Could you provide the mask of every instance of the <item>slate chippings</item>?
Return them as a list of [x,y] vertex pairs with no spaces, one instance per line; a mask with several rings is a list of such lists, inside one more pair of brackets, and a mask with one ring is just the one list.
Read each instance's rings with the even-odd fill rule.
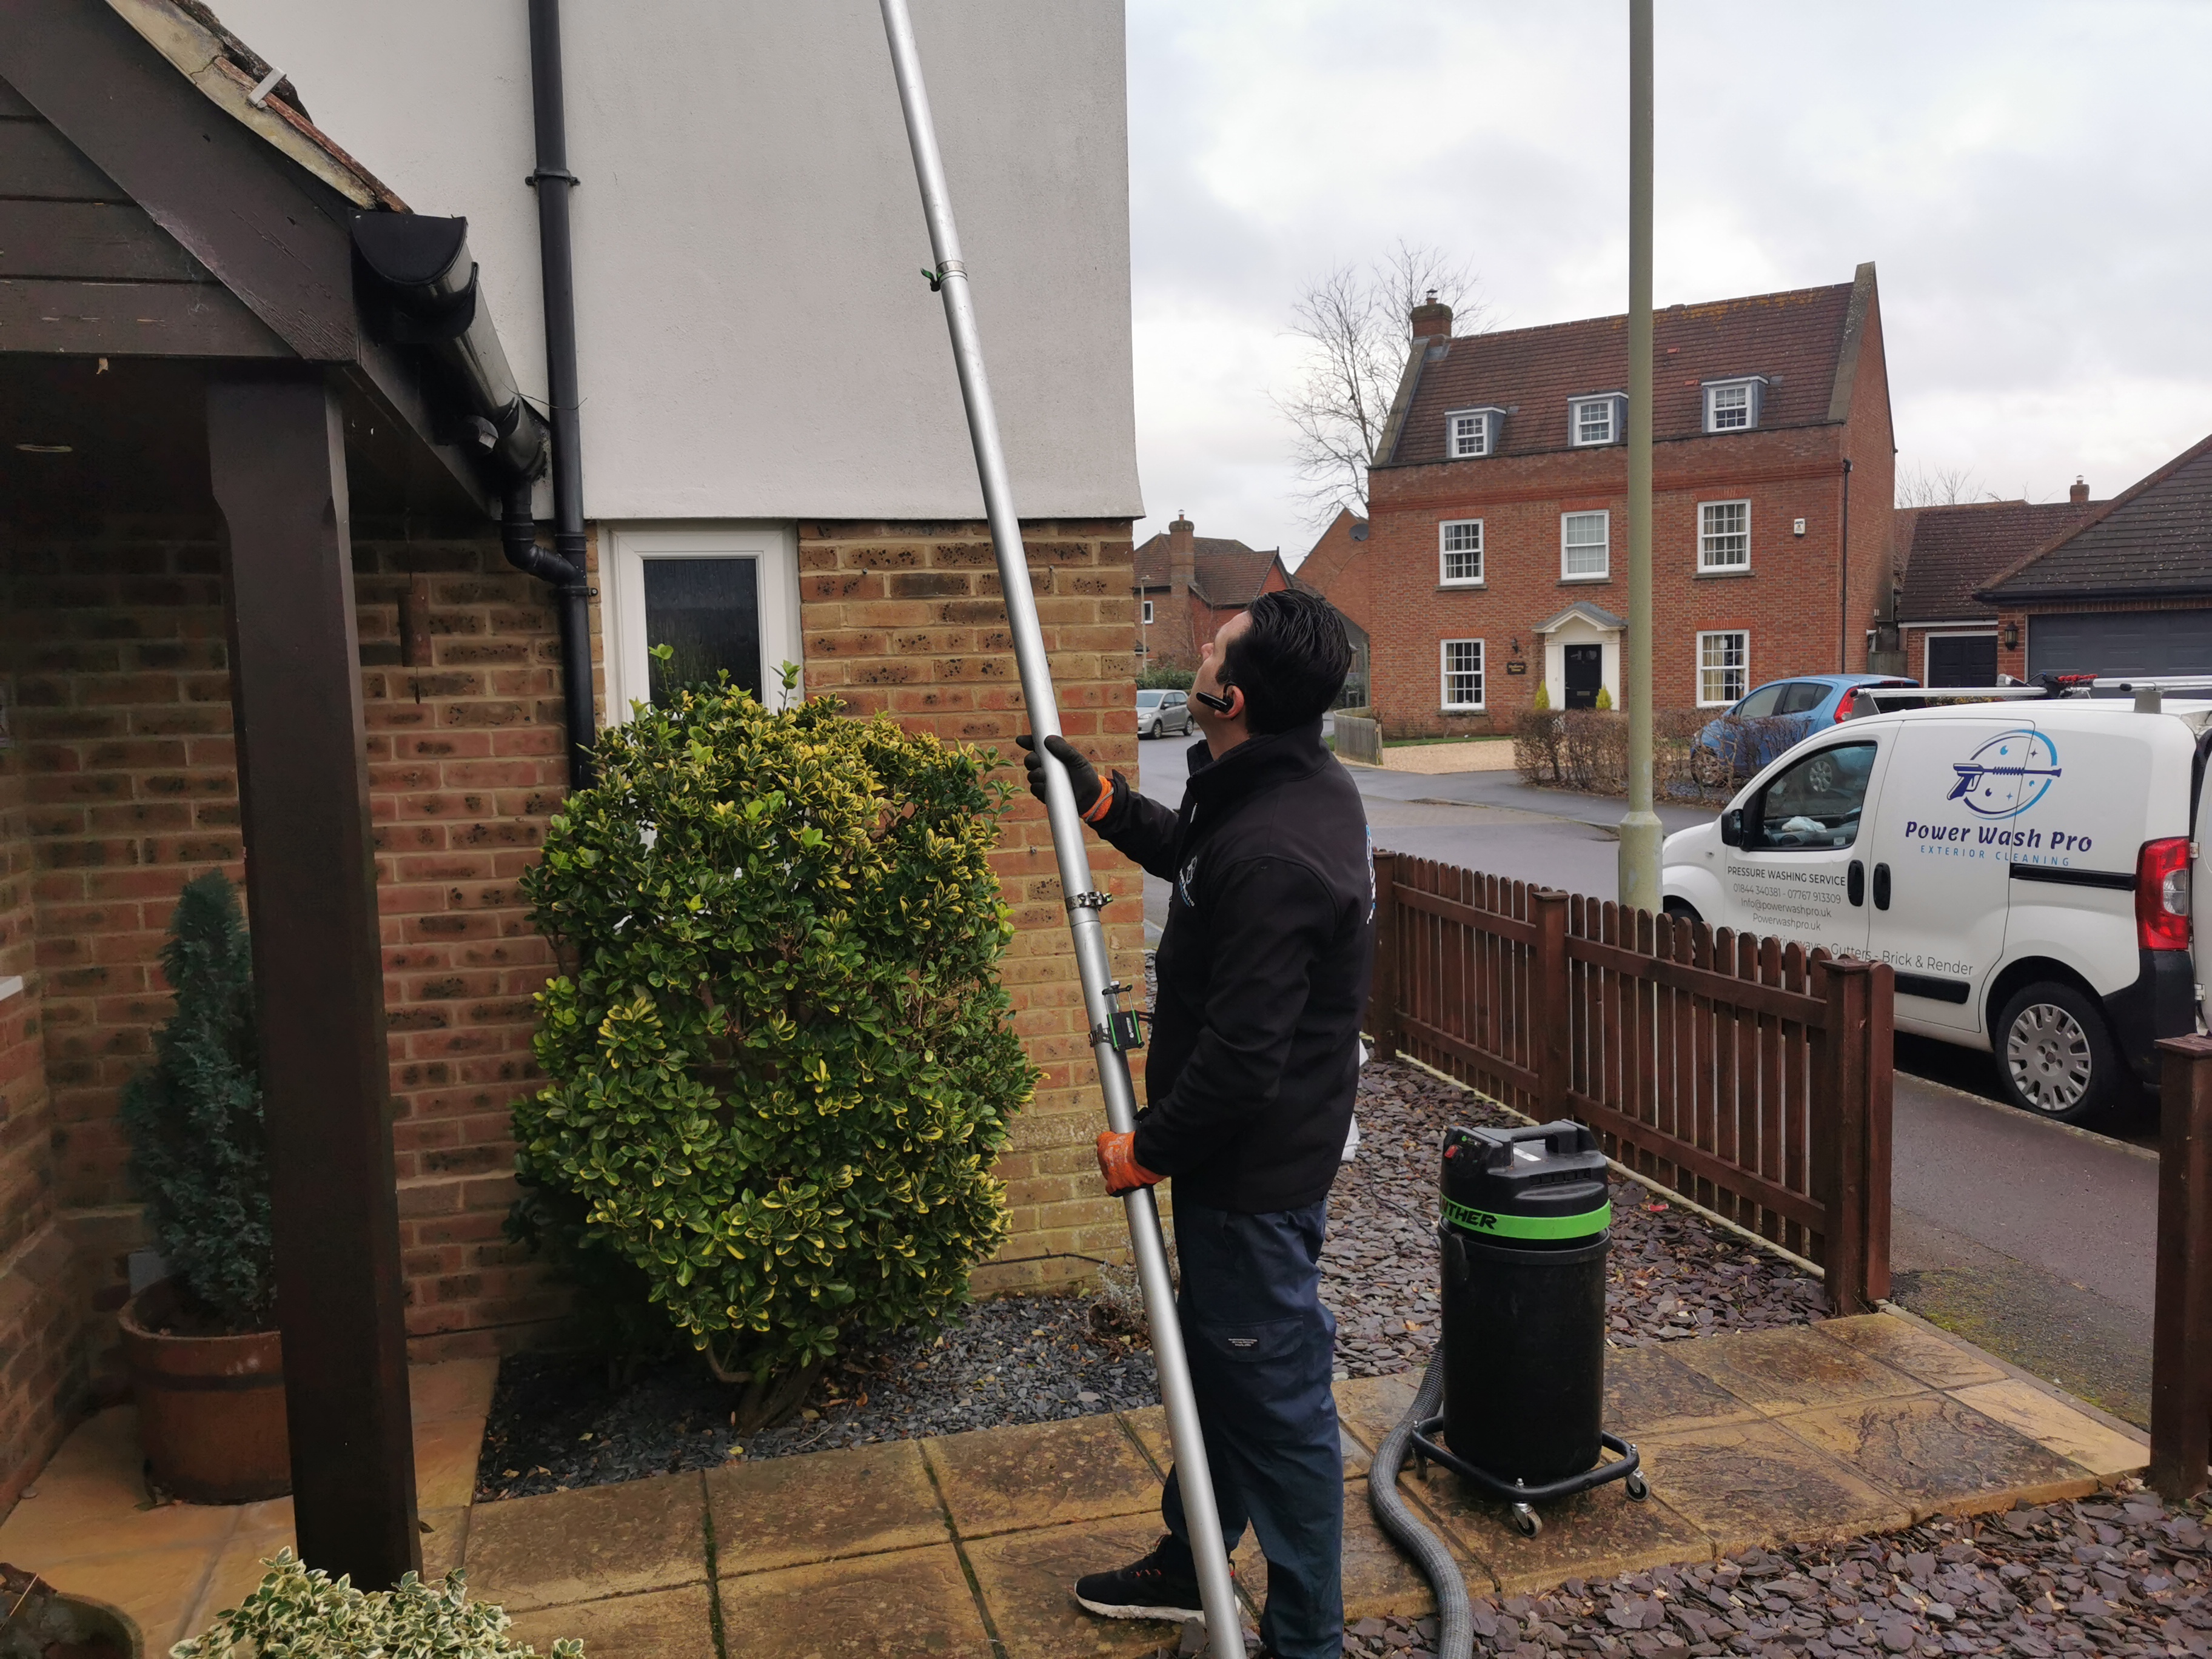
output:
[[[1521,1121],[1412,1065],[1372,1063],[1362,1073],[1356,1110],[1362,1136],[1354,1160],[1340,1170],[1329,1201],[1329,1236],[1322,1257],[1322,1300],[1338,1320],[1337,1366],[1354,1377],[1393,1373],[1425,1363],[1439,1314],[1434,1231],[1443,1133],[1452,1124],[1513,1127]],[[1717,1333],[1807,1324],[1826,1314],[1825,1293],[1819,1283],[1785,1261],[1631,1182],[1615,1178],[1607,1305],[1608,1340],[1616,1347],[1650,1346]]]
[[[1978,1655],[2204,1656],[2212,1652],[2212,1562],[2202,1505],[2171,1509],[2130,1481],[2090,1498],[1972,1518],[1938,1519],[1905,1531],[1834,1545],[1748,1551],[1712,1565],[1659,1569],[1592,1583],[1573,1579],[1549,1594],[1474,1599],[1475,1653],[1523,1659],[1557,1654],[1797,1656]],[[1365,1618],[1346,1627],[1346,1659],[1429,1659],[1437,1641],[1435,1619]]]
[[739,1389],[714,1382],[701,1357],[689,1353],[651,1365],[629,1380],[611,1379],[605,1362],[568,1352],[511,1355],[502,1364],[477,1471],[477,1500],[519,1497],[749,1460],[1150,1407],[1160,1398],[1151,1355],[1094,1297],[1025,1292],[975,1304],[941,1331],[910,1334],[840,1356],[807,1399],[804,1413],[768,1431],[738,1437],[728,1422]]

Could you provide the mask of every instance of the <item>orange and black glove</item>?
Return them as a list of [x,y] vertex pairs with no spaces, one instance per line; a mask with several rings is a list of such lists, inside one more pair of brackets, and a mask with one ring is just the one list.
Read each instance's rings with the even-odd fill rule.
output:
[[[1054,733],[1046,739],[1045,749],[1066,768],[1077,811],[1085,822],[1096,824],[1111,808],[1116,787],[1113,779],[1102,779],[1093,764],[1061,736]],[[1046,800],[1045,768],[1033,734],[1024,733],[1017,736],[1017,745],[1024,750],[1028,787],[1031,793],[1042,802]]]
[[1133,1154],[1133,1133],[1105,1132],[1097,1138],[1097,1152],[1100,1170],[1109,1194],[1121,1196],[1139,1188],[1156,1185],[1163,1177],[1137,1164]]

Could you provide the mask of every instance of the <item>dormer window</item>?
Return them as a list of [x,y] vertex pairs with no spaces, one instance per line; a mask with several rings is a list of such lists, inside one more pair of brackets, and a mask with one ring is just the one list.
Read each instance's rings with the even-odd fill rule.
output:
[[1575,447],[1611,445],[1622,441],[1625,435],[1626,397],[1619,392],[1571,399],[1569,411],[1571,444]]
[[1759,426],[1765,379],[1755,376],[1705,382],[1703,386],[1705,410],[1704,430],[1709,434],[1754,429]]
[[1482,407],[1451,411],[1447,414],[1447,455],[1449,459],[1485,458],[1496,453],[1504,410],[1495,407]]

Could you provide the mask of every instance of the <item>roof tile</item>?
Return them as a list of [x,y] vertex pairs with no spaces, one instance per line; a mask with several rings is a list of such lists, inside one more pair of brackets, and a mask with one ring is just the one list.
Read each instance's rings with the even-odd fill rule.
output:
[[2102,503],[2033,502],[2008,501],[1925,507],[1911,516],[1903,585],[1897,613],[1899,623],[1936,622],[1995,617],[1995,607],[1974,598],[1977,591],[2091,514]]
[[[1703,431],[1702,382],[1735,376],[1764,375],[1768,379],[1760,423],[1762,428],[1823,424],[1827,419],[1853,283],[1674,307],[1654,313],[1654,435],[1658,440],[1697,436]],[[1445,460],[1444,418],[1449,410],[1489,405],[1506,408],[1498,454],[1532,454],[1568,448],[1567,404],[1571,396],[1626,390],[1626,317],[1620,315],[1451,338],[1443,356],[1425,363],[1392,459],[1395,465]]]
[[2212,437],[2209,437],[2098,510],[2084,524],[2007,575],[2000,574],[1980,590],[1987,598],[2006,604],[2046,599],[2204,595],[2212,592]]

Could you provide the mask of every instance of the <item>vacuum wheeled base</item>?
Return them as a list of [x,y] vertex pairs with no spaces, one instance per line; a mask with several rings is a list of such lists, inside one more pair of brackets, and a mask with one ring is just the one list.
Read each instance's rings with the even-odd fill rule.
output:
[[1608,1433],[1600,1432],[1601,1445],[1618,1455],[1613,1462],[1601,1462],[1579,1474],[1534,1485],[1506,1480],[1462,1459],[1431,1438],[1443,1425],[1444,1417],[1438,1415],[1420,1421],[1410,1437],[1418,1473],[1425,1477],[1425,1465],[1431,1459],[1457,1474],[1487,1495],[1510,1504],[1513,1524],[1524,1536],[1536,1536],[1541,1523],[1533,1507],[1588,1491],[1613,1480],[1623,1480],[1628,1498],[1640,1502],[1649,1496],[1649,1486],[1641,1474],[1639,1454],[1633,1444]]

